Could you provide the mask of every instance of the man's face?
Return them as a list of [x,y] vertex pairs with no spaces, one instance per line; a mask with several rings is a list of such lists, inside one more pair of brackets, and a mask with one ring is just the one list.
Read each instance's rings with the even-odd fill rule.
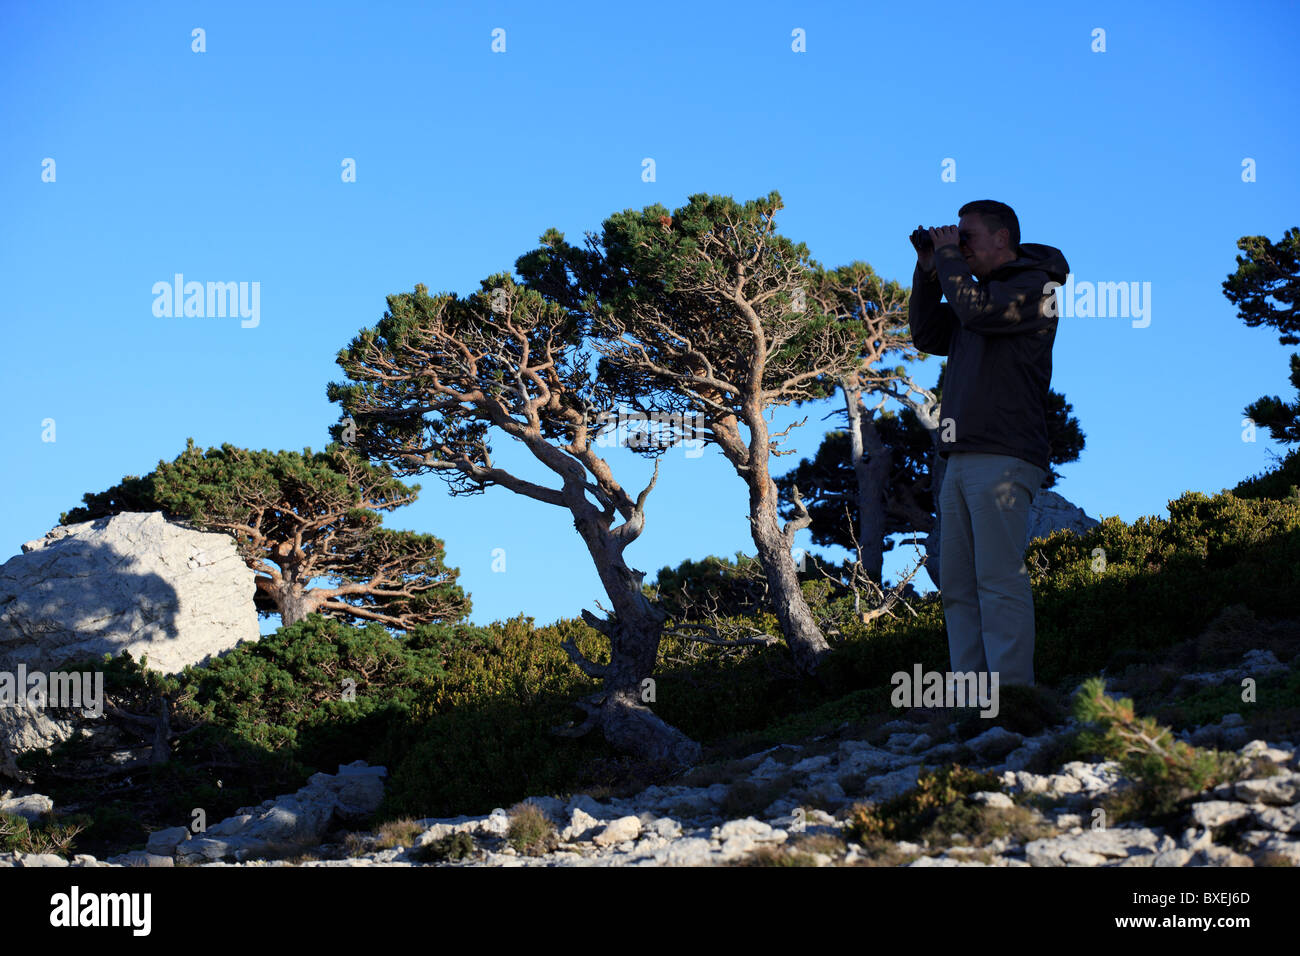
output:
[[984,278],[998,266],[1015,258],[1009,248],[1007,229],[999,230],[996,235],[991,235],[982,219],[976,215],[962,216],[959,222],[959,247],[968,267],[977,278]]

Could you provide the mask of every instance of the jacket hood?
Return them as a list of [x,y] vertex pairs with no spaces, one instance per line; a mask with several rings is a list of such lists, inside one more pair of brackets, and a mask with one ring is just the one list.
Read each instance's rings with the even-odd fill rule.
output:
[[1052,280],[1064,284],[1069,272],[1069,267],[1066,259],[1058,248],[1038,243],[1021,243],[1017,248],[1018,258],[1001,266],[995,272],[1007,269],[1023,270],[1028,268],[1037,269],[1047,272]]

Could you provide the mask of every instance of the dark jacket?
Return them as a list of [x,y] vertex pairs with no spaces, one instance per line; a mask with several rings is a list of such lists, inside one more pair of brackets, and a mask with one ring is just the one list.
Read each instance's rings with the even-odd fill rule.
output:
[[973,277],[956,245],[936,248],[933,269],[927,274],[917,265],[908,308],[913,344],[923,352],[948,357],[941,398],[940,456],[955,451],[1011,455],[1050,471],[1046,412],[1052,369],[1052,353],[1058,318],[1048,314],[1051,298],[1042,291],[1049,280],[1064,284],[1070,269],[1061,252],[1052,246],[1023,242],[1017,249],[1020,257],[997,268],[982,283]]

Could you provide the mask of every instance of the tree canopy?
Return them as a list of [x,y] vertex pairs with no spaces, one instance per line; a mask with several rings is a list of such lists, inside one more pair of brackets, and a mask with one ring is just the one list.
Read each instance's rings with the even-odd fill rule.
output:
[[[61,515],[61,524],[71,524],[125,511],[157,511],[201,529],[231,534],[242,558],[255,571],[255,603],[260,614],[279,613],[287,626],[315,611],[331,617],[364,619],[402,630],[432,622],[461,620],[470,612],[470,600],[455,583],[459,570],[444,566],[444,542],[432,535],[382,528],[382,513],[416,501],[420,486],[407,487],[386,468],[371,465],[340,444],[331,444],[323,452],[251,451],[228,444],[202,451],[188,438],[185,451],[144,477],[128,476],[111,489],[83,496],[84,505]],[[313,579],[325,579],[326,586],[311,587]]]

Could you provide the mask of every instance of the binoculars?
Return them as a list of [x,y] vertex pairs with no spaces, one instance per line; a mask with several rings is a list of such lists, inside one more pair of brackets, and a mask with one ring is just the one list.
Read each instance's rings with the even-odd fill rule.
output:
[[932,239],[927,229],[919,227],[909,236],[911,241],[918,253],[923,255],[933,253],[934,248]]

